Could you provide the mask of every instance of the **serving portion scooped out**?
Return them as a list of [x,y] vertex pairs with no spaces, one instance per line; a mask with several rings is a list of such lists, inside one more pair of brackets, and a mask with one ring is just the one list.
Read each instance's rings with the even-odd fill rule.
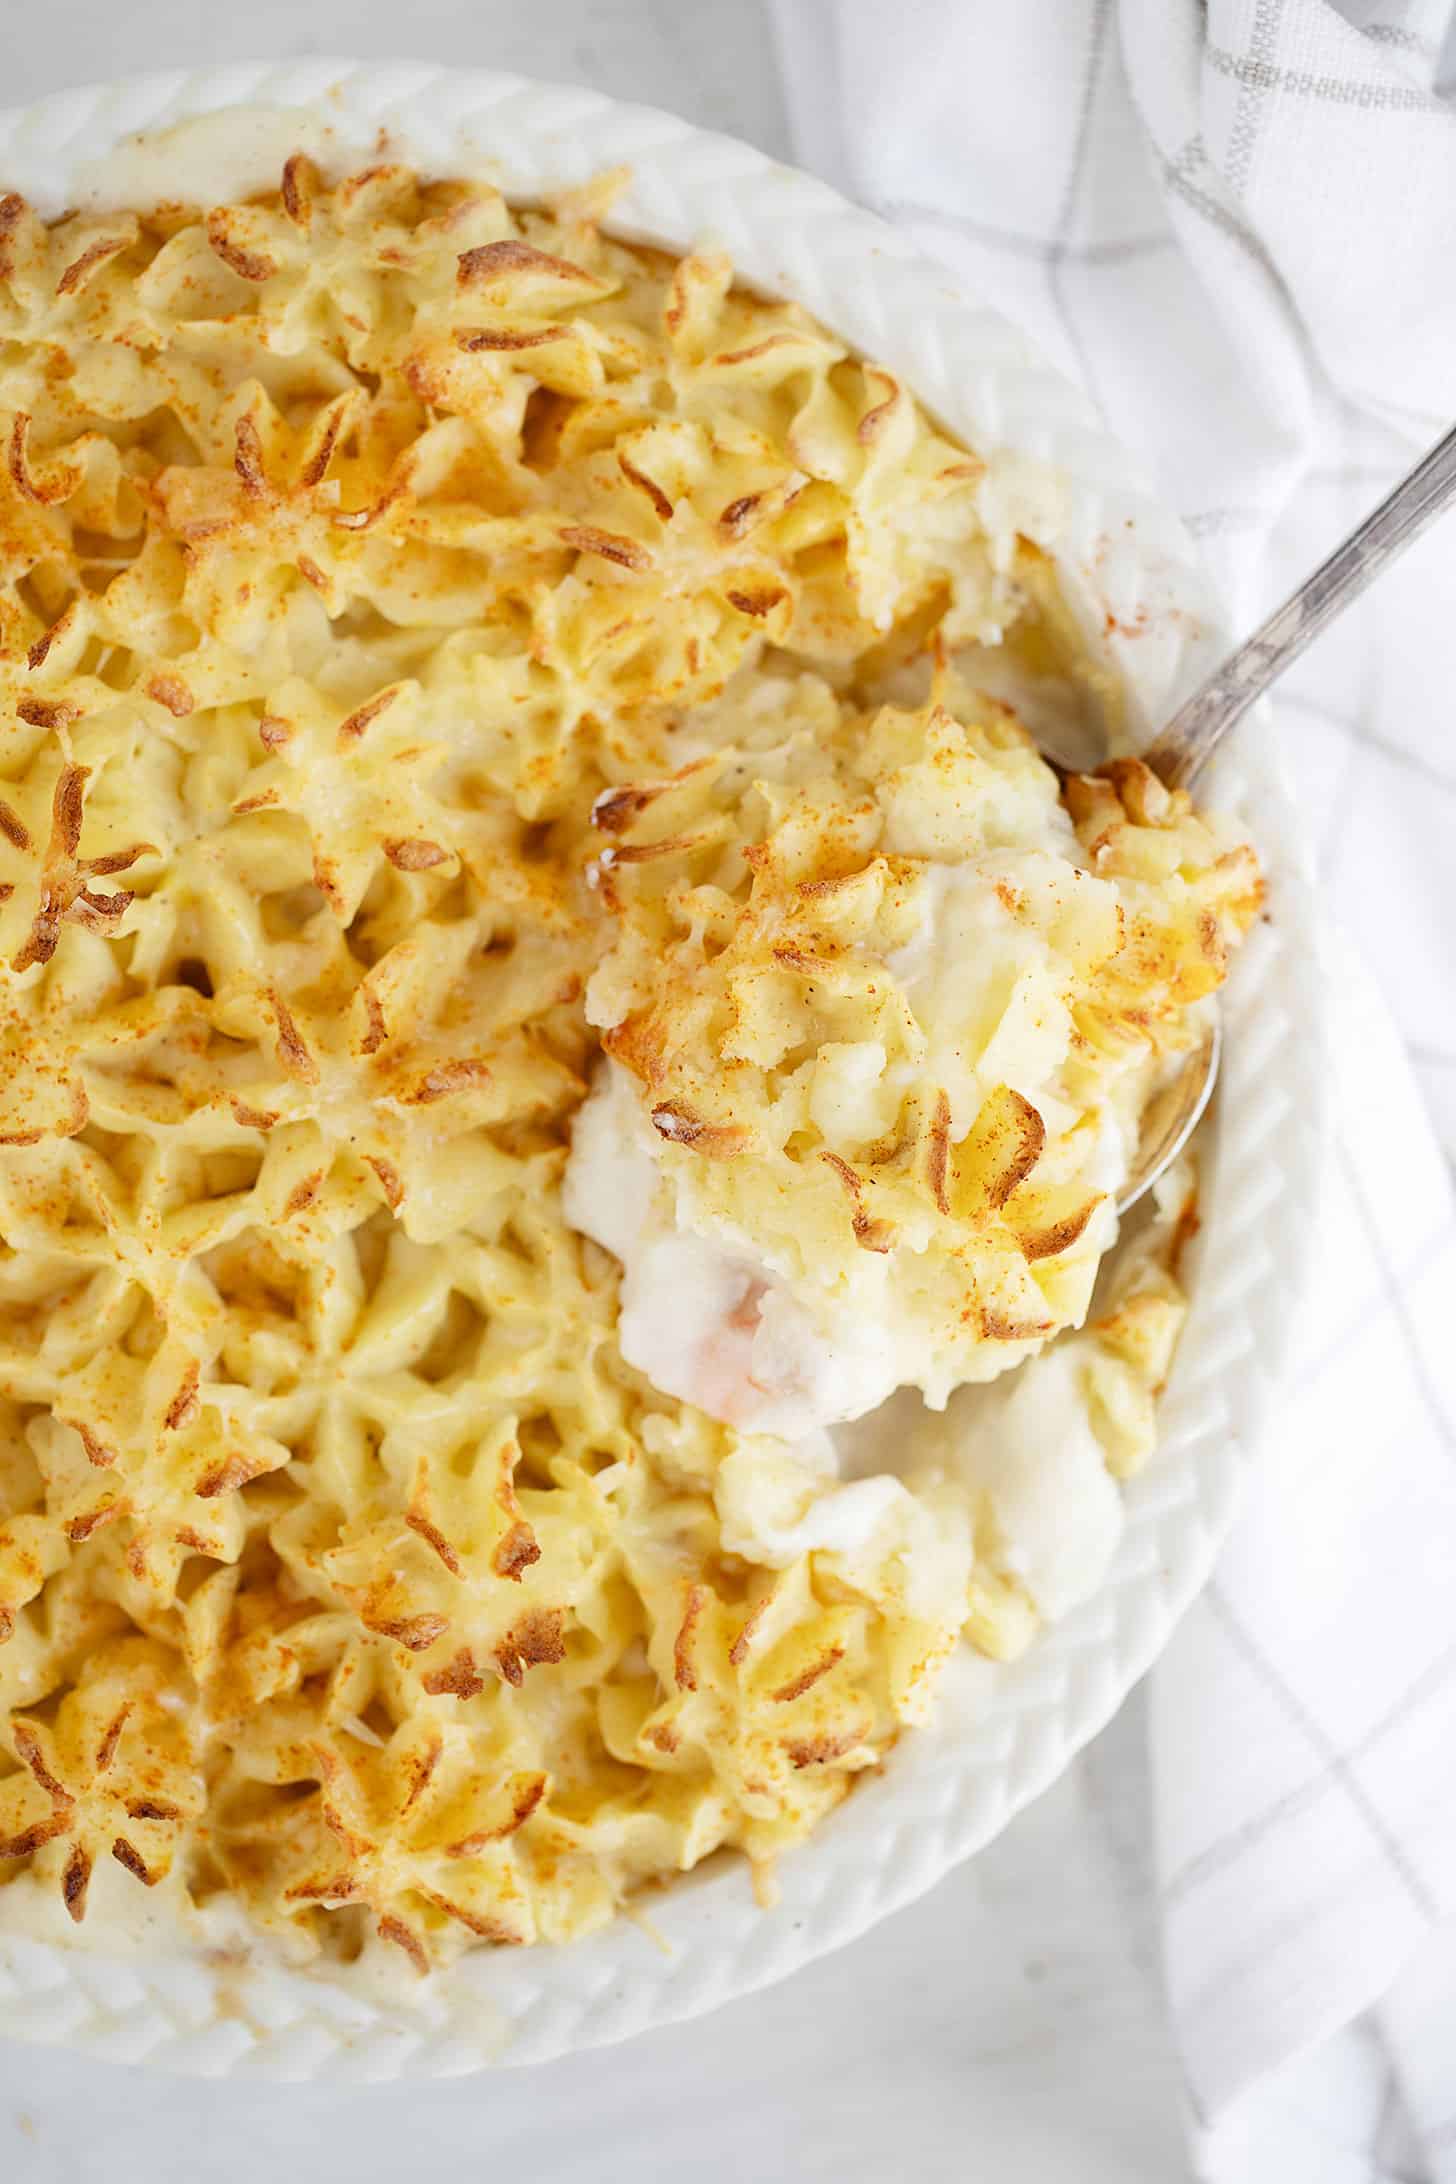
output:
[[970,690],[867,714],[815,679],[760,676],[749,699],[703,709],[694,728],[716,746],[673,779],[611,791],[594,813],[607,842],[592,870],[619,931],[586,996],[609,1060],[576,1124],[567,1211],[623,1261],[622,1350],[657,1384],[738,1426],[792,1438],[865,1413],[908,1384],[938,1409],[957,1385],[993,1379],[1084,1318],[1147,1101],[1162,1068],[1200,1040],[1204,1004],[1259,904],[1261,883],[1249,849],[1130,759],[1061,786],[1009,709]]
[[[1092,1293],[1142,1103],[1188,1043],[1260,896],[1251,852],[1130,759],[1062,781],[1038,758],[1007,697],[1082,672],[1026,515],[1042,487],[938,433],[902,386],[790,306],[741,293],[721,256],[667,257],[605,236],[612,184],[524,213],[490,187],[377,166],[331,187],[299,156],[256,202],[44,221],[0,197],[0,1882],[102,1926],[141,1884],[192,1932],[238,1903],[289,1952],[432,1963],[464,1946],[566,1939],[604,1921],[637,1889],[731,1846],[764,1868],[884,1758],[961,1640],[1004,1658],[1095,1581],[1118,1527],[1118,1481],[1144,1460],[1184,1304],[1176,1273],[1193,1201],[1186,1167]],[[825,1434],[905,1386],[924,1393],[894,1452]]]

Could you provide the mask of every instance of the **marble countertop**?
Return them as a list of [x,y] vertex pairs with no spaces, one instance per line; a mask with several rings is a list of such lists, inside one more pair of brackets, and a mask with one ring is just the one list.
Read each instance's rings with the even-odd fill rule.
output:
[[[1146,1879],[1141,1717],[1135,1699],[1074,1770],[985,1854],[845,1951],[710,2017],[560,2063],[421,2088],[324,2089],[178,2081],[0,2042],[0,2178],[7,2184],[195,2184],[256,2184],[259,2175],[307,2176],[310,2184],[369,2184],[405,2174],[530,2176],[549,2184],[601,2184],[635,2172],[720,2184],[747,2177],[861,2184],[937,2184],[984,2173],[1007,2184],[1174,2184],[1190,2175],[1178,2115],[1178,2077],[1157,1981],[1155,1917]],[[24,38],[8,37],[2,97],[8,102],[139,69],[319,52],[454,60],[593,84],[617,95],[669,107],[788,155],[783,108],[762,0],[709,9],[697,0],[531,0],[412,0],[407,24],[378,0],[250,0],[246,10],[200,9],[194,0],[25,0]]]

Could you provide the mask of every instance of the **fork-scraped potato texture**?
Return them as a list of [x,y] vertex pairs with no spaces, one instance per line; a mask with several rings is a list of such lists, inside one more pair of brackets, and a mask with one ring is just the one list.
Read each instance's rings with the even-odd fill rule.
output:
[[[752,1225],[759,1174],[831,1269],[916,1222],[996,1275],[954,1377],[1081,1314],[1087,1270],[1042,1246],[1079,1212],[1055,1175],[1007,1184],[998,1117],[1025,1118],[1009,1090],[946,1134],[961,1094],[874,966],[908,938],[925,856],[960,854],[986,796],[1056,805],[1056,784],[998,708],[868,712],[876,676],[927,648],[996,641],[1025,608],[1027,560],[987,512],[982,465],[933,430],[901,387],[789,307],[740,294],[719,257],[672,260],[603,237],[606,187],[539,214],[385,165],[328,190],[301,158],[253,204],[42,222],[14,195],[0,203],[0,1874],[33,1874],[79,1921],[118,1867],[180,1908],[234,1897],[293,1951],[352,1956],[377,1936],[421,1967],[466,1945],[564,1939],[604,1921],[633,1889],[732,1845],[760,1863],[803,1836],[915,1718],[963,1628],[992,1655],[1023,1645],[1037,1626],[984,1494],[929,1478],[860,1550],[767,1566],[724,1546],[718,1505],[726,1465],[736,1524],[779,1453],[652,1389],[618,1354],[615,1262],[565,1225],[559,1195],[570,1125],[599,1050],[583,1001],[592,974],[622,1001],[610,1034],[692,1186]],[[1146,895],[1129,930],[1025,888],[1025,921],[1096,993],[1071,1007],[1095,1057],[1176,1044],[1178,1005],[1211,987],[1256,891],[1248,859],[1131,767],[1067,794],[1088,867]],[[1178,1208],[1080,1343],[1090,1411],[1114,1472],[1141,1461],[1182,1308],[1171,1266]],[[881,1162],[814,1052],[859,1042],[907,1064]],[[881,820],[907,778],[905,809],[970,812],[936,847]]]

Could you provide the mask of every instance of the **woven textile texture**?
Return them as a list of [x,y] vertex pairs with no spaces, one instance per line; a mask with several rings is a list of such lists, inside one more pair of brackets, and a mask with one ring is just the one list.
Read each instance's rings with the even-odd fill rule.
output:
[[[1213,2178],[1391,2177],[1402,2105],[1430,2179],[1456,2177],[1456,1384],[1446,1326],[1456,1302],[1456,1227],[1445,1155],[1456,1153],[1456,754],[1445,699],[1456,662],[1456,526],[1447,522],[1291,675],[1277,702],[1277,728],[1315,839],[1327,910],[1354,941],[1332,947],[1340,1126],[1326,1181],[1318,1269],[1256,1492],[1214,1580],[1157,1670],[1150,1709],[1166,1972],[1199,2164]],[[1116,431],[1145,455],[1196,535],[1241,629],[1278,601],[1450,421],[1456,379],[1456,115],[1435,88],[1448,0],[1078,0],[989,12],[922,0],[888,44],[875,6],[783,3],[777,17],[798,157],[888,214],[1028,329],[1091,393]]]

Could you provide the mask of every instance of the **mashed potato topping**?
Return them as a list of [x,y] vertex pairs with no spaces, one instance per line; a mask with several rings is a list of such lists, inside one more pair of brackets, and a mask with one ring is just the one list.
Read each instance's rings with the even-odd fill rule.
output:
[[1120,1477],[1145,1458],[1178,1323],[1187,1179],[1039,1385],[1071,1432],[1059,1473],[1015,1460],[1043,1442],[1041,1398],[964,1388],[897,1476],[837,1479],[821,1427],[911,1380],[937,1403],[1083,1321],[1139,1086],[1180,1044],[1258,896],[1250,855],[1131,765],[1059,786],[1008,712],[956,679],[957,652],[1013,645],[1045,609],[1045,561],[1016,536],[1005,478],[934,430],[902,387],[789,306],[745,296],[718,255],[672,259],[603,236],[610,184],[537,212],[383,164],[330,188],[301,156],[253,203],[42,220],[0,196],[0,1882],[26,1874],[82,1920],[97,1869],[199,1906],[235,1901],[295,1955],[383,1950],[422,1968],[464,1946],[566,1939],[607,1919],[632,1891],[731,1846],[760,1864],[802,1837],[918,1718],[960,1637],[1004,1658],[1095,1575]]
[[725,741],[671,778],[611,793],[594,814],[608,841],[593,870],[619,930],[586,995],[610,1062],[579,1119],[567,1194],[572,1218],[623,1260],[623,1353],[658,1383],[738,1426],[792,1437],[864,1413],[908,1383],[938,1409],[957,1385],[994,1378],[1084,1317],[1154,1072],[1202,1036],[1204,1002],[1258,901],[1249,854],[1131,760],[1062,790],[1011,713],[940,678],[943,695],[917,709],[862,710],[815,685],[761,683],[741,725],[725,699],[697,724]]

